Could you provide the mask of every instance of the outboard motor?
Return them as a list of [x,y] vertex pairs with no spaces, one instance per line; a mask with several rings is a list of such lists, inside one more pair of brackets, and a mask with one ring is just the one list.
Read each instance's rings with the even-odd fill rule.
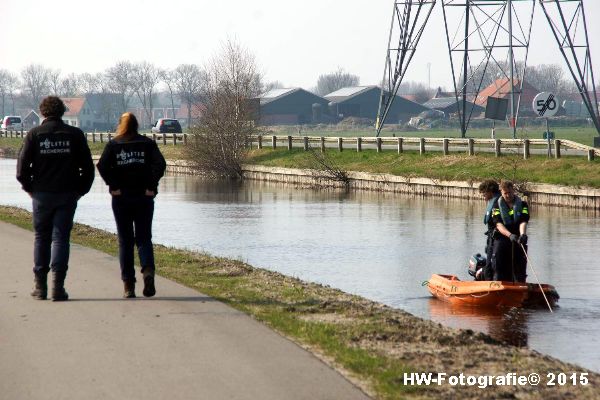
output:
[[483,280],[483,274],[481,273],[477,276],[478,271],[482,269],[486,264],[486,258],[479,253],[470,256],[468,269],[468,273],[476,279],[474,280]]

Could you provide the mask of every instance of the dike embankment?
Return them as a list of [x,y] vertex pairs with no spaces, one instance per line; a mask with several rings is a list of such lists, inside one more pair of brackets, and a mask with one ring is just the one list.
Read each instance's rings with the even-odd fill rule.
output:
[[[446,197],[470,199],[481,199],[477,189],[480,181],[452,181],[440,180],[422,177],[410,177],[385,174],[348,171],[348,190],[363,190],[400,193],[415,196],[423,196]],[[571,187],[567,186],[533,183],[523,183],[521,188],[528,200],[532,204],[596,210],[600,210],[600,189]],[[345,183],[331,177],[324,171],[308,169],[300,169],[262,166],[258,165],[245,165],[243,170],[245,179],[283,183],[308,187],[345,188]],[[193,170],[186,161],[168,161],[168,171],[172,173],[187,174],[192,174]]]

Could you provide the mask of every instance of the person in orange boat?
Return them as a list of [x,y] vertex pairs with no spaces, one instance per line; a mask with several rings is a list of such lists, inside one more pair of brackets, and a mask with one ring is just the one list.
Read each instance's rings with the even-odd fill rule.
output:
[[528,204],[515,194],[514,184],[510,181],[503,181],[500,185],[501,196],[495,201],[492,210],[492,222],[495,226],[492,253],[493,280],[520,282],[526,282],[526,269],[527,261],[525,252],[527,248],[527,225],[529,221],[529,211]]
[[476,280],[484,280],[488,281],[493,280],[493,271],[491,263],[493,243],[493,235],[495,228],[495,223],[493,223],[492,214],[493,207],[500,195],[499,185],[497,181],[489,179],[484,181],[479,185],[478,190],[486,202],[486,213],[484,216],[484,223],[487,227],[485,234],[487,236],[485,249],[486,259],[485,265],[481,270],[477,271]]

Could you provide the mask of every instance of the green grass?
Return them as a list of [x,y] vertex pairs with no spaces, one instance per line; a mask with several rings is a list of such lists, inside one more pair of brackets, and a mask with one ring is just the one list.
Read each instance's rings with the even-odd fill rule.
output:
[[[559,159],[549,159],[544,156],[533,156],[526,161],[519,155],[508,155],[496,158],[493,154],[482,154],[471,156],[453,153],[447,156],[431,152],[421,155],[417,152],[405,152],[400,155],[393,151],[385,151],[378,153],[374,150],[365,150],[360,153],[351,150],[339,151],[332,149],[327,149],[327,156],[335,165],[344,170],[383,173],[411,177],[426,177],[442,180],[477,181],[490,178],[509,179],[519,182],[543,183],[600,188],[600,171],[598,159],[590,163],[585,157],[563,157]],[[264,149],[251,151],[248,163],[277,167],[298,168],[319,168],[313,155],[300,149],[276,149]]]
[[[7,156],[16,158],[23,142],[21,138],[6,138],[2,137],[0,140],[0,149],[5,150]],[[165,158],[170,159],[182,159],[182,145],[173,146],[172,144],[163,145],[159,143],[159,147]],[[93,155],[100,156],[103,150],[106,145],[106,141],[102,143],[98,142],[93,143],[89,140],[88,144]]]

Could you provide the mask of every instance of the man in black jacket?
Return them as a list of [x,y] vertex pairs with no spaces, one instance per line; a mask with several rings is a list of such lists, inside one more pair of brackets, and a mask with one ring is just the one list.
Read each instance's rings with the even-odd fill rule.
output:
[[64,283],[68,267],[70,245],[69,240],[78,200],[90,190],[94,177],[94,167],[85,135],[80,129],[65,124],[61,119],[66,109],[61,99],[55,96],[50,96],[43,99],[39,108],[45,119],[40,126],[32,129],[28,132],[21,148],[17,165],[17,179],[32,199],[33,211],[33,224],[35,233],[34,248],[34,271],[35,287],[31,294],[33,298],[44,301],[47,297],[47,274],[52,268],[53,276],[52,301],[63,301],[68,299],[68,295],[64,288]]

